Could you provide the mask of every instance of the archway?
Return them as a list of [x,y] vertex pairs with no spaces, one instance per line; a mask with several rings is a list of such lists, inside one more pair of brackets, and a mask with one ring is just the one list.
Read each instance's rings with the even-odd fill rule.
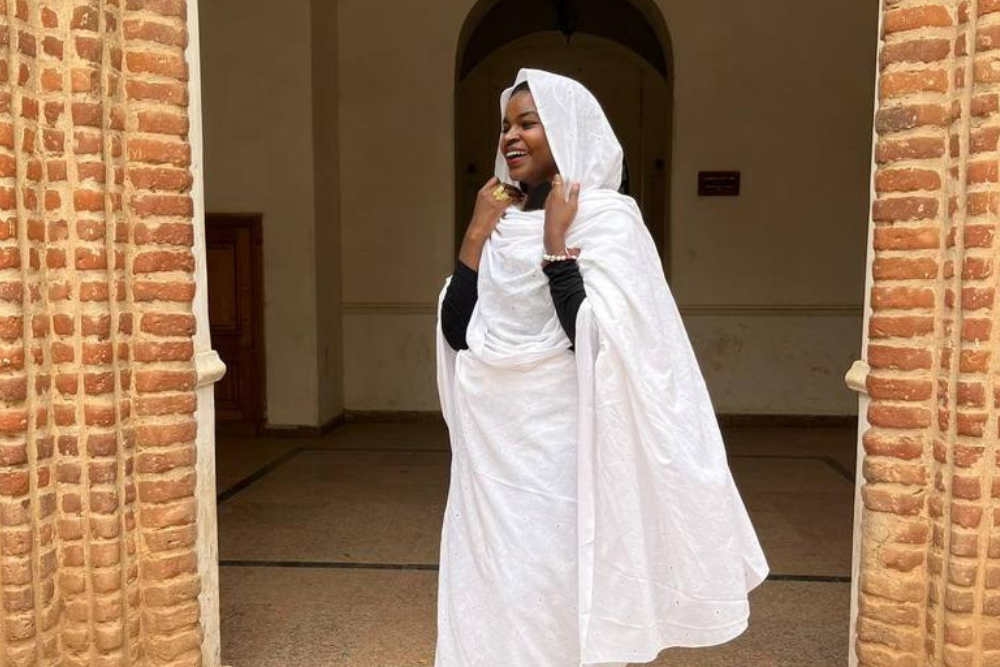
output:
[[[623,146],[629,178],[629,194],[638,201],[669,276],[669,197],[672,112],[670,52],[662,17],[658,21],[627,0],[558,2],[541,5],[523,0],[484,1],[469,13],[462,33],[456,66],[456,206],[455,243],[460,244],[479,188],[493,174],[496,138],[499,126],[496,103],[500,93],[513,80],[519,67],[536,67],[565,74],[582,82],[599,98]],[[513,23],[500,17],[512,15],[531,18]]]

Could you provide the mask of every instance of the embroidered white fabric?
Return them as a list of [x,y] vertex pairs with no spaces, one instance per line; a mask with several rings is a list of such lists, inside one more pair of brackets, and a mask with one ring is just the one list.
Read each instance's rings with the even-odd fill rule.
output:
[[[527,80],[556,162],[565,180],[582,182],[579,211],[568,233],[567,245],[582,248],[579,263],[587,293],[578,313],[574,354],[555,314],[546,277],[541,269],[543,212],[508,209],[485,246],[478,274],[478,301],[467,331],[469,349],[454,353],[437,330],[438,388],[454,454],[441,546],[436,667],[611,667],[652,661],[664,647],[717,645],[740,635],[749,623],[748,592],[766,578],[768,565],[728,467],[725,450],[706,385],[664,276],[656,249],[633,199],[619,194],[622,150],[596,99],[577,81],[538,70],[522,69],[514,84]],[[497,176],[510,180],[498,149]],[[503,114],[511,87],[500,97]]]

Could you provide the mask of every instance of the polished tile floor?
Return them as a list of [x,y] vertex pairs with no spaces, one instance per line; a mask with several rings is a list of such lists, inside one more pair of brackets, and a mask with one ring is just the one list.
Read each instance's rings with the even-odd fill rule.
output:
[[[433,665],[437,550],[448,479],[447,430],[438,423],[379,424],[349,423],[318,440],[219,439],[218,462],[223,663],[235,667],[417,667]],[[666,650],[653,665],[687,667],[841,667],[847,664],[855,431],[853,427],[787,428],[736,427],[724,429],[730,464],[771,566],[771,578],[751,593],[751,627],[736,640],[719,647]]]

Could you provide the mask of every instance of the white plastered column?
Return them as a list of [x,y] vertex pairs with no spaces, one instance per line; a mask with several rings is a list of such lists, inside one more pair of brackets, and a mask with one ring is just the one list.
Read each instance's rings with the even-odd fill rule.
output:
[[194,338],[195,364],[197,375],[197,479],[196,496],[198,504],[197,528],[199,571],[201,580],[200,613],[203,631],[202,648],[202,667],[221,667],[221,653],[217,518],[214,398],[213,384],[225,373],[225,366],[211,346],[209,326],[206,261],[205,207],[200,45],[198,0],[188,0],[187,13],[189,40],[186,55],[190,71],[189,90],[189,109],[192,186],[196,293],[193,305],[197,326]]

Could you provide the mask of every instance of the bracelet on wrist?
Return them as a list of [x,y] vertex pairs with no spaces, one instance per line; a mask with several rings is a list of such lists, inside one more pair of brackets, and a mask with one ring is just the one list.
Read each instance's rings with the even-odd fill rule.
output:
[[560,253],[555,254],[543,253],[542,258],[544,262],[575,261],[578,257],[575,255],[570,253],[568,248],[566,248]]

